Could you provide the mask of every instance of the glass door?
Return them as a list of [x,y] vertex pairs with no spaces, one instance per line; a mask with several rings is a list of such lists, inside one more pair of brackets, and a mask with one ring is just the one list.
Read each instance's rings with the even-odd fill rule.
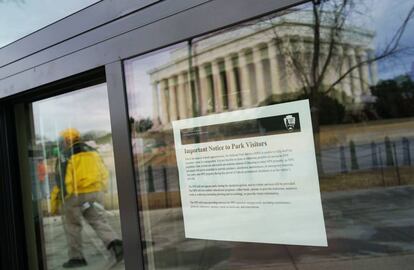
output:
[[363,1],[312,1],[227,28],[124,61],[135,170],[138,189],[139,207],[146,269],[154,270],[233,269],[413,269],[414,247],[414,162],[414,56],[413,51],[414,15],[414,1]]
[[124,269],[117,185],[115,170],[107,87],[106,82],[60,95],[27,103],[18,104],[15,108],[22,192],[26,232],[28,244],[29,264],[32,269],[64,269],[68,268],[97,269]]

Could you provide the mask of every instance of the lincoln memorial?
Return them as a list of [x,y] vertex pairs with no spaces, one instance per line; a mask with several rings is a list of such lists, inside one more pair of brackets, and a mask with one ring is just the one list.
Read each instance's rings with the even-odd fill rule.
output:
[[[257,106],[265,105],[271,102],[279,102],[294,98],[304,91],[303,72],[310,71],[314,45],[312,19],[310,11],[299,11],[282,16],[258,21],[240,26],[224,33],[214,33],[194,41],[189,48],[180,48],[171,53],[169,62],[149,71],[152,85],[153,107],[153,120],[155,128],[169,128],[171,121],[197,116]],[[336,85],[330,95],[350,109],[370,98],[369,86],[377,82],[375,61],[368,64],[359,64],[373,57],[374,51],[372,44],[374,32],[354,26],[347,25],[340,32],[339,37],[335,37],[332,57],[327,68],[324,84],[331,84],[352,67],[356,67]],[[332,27],[322,21],[319,58],[323,64],[328,54]]]

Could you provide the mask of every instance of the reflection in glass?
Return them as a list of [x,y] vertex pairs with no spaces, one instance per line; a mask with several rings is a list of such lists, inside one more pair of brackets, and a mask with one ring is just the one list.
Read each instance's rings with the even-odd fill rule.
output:
[[[144,234],[147,269],[270,269],[303,267],[330,268],[376,269],[380,264],[386,269],[410,269],[414,250],[414,224],[412,220],[413,194],[414,117],[413,22],[414,1],[360,1],[347,1],[333,0],[315,4],[309,3],[214,33],[125,62],[129,106],[136,170],[139,182],[140,213]],[[320,186],[329,246],[325,248],[228,242],[190,239],[185,238],[178,182],[178,175],[171,121],[274,104],[300,99],[310,99]],[[379,16],[385,12],[394,16]]]
[[85,267],[89,269],[108,269],[113,266],[117,269],[124,269],[123,263],[117,263],[122,260],[123,252],[120,237],[120,224],[111,131],[106,83],[31,103],[26,115],[29,119],[29,151],[22,154],[27,156],[31,173],[27,181],[31,181],[31,194],[34,207],[33,216],[37,233],[36,240],[47,269],[55,269]]

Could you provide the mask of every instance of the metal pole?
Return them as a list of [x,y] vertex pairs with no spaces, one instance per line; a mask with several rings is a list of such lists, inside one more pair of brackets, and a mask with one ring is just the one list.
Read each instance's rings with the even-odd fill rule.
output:
[[168,181],[167,170],[165,166],[163,168],[163,176],[165,192],[165,204],[166,208],[169,208],[169,204],[168,187]]
[[398,159],[397,160],[396,146],[394,142],[393,145],[394,154],[395,164],[394,162],[396,170],[398,185],[401,185],[401,178],[399,170]]
[[385,183],[384,172],[383,167],[382,156],[382,152],[381,147],[378,147],[379,157],[381,172],[382,182],[384,187],[386,186]]

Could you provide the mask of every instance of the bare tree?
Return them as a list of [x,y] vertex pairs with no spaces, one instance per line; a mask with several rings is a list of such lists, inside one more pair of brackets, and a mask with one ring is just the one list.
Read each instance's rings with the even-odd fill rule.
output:
[[[296,74],[302,90],[310,100],[311,106],[312,121],[315,138],[315,145],[318,161],[320,166],[320,120],[321,98],[332,93],[346,79],[358,79],[358,70],[362,67],[384,59],[396,56],[413,48],[402,46],[401,41],[408,25],[414,16],[414,4],[409,10],[390,40],[376,53],[365,58],[356,58],[352,63],[343,64],[350,59],[340,52],[348,42],[349,34],[349,29],[352,25],[352,20],[358,16],[365,16],[361,1],[349,0],[329,0],[321,1],[313,0],[307,12],[311,14],[311,23],[300,27],[307,27],[312,36],[305,41],[306,48],[299,48],[295,45],[294,38],[288,42],[280,31],[280,23],[272,18],[261,21],[272,24],[272,31],[277,48],[287,60],[286,62],[291,72]],[[304,49],[309,53],[305,60],[303,54],[297,52]],[[331,71],[335,71],[335,76],[329,76]]]

